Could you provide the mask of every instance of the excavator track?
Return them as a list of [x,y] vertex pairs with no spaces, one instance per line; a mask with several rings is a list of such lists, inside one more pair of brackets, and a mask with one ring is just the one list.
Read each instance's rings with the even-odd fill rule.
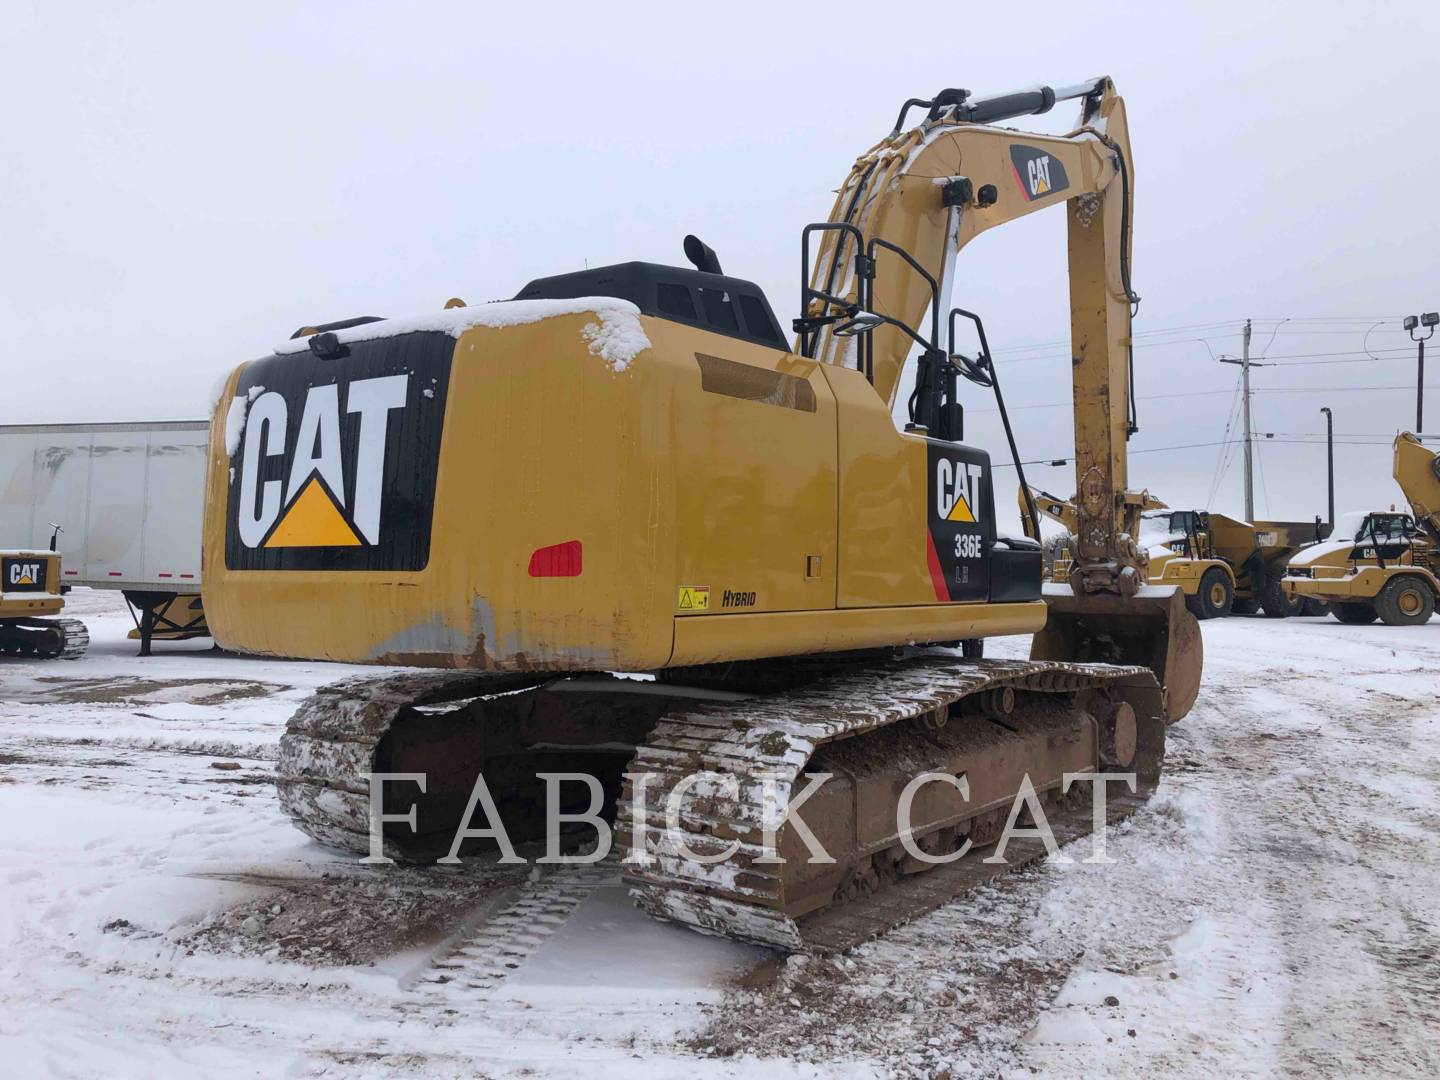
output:
[[[500,740],[505,727],[529,722],[532,742],[551,750],[563,739],[583,743],[587,717],[595,741],[618,729],[617,719],[652,709],[606,743],[619,756],[612,802],[615,842],[631,895],[646,913],[702,931],[794,951],[828,952],[845,949],[944,904],[968,889],[1046,853],[1038,837],[1012,836],[1004,863],[984,862],[1004,824],[1021,772],[1032,781],[1056,840],[1063,844],[1092,830],[1088,784],[1067,796],[1060,791],[1060,773],[1110,769],[1136,773],[1136,789],[1108,784],[1108,818],[1118,821],[1144,802],[1157,784],[1164,752],[1164,696],[1148,668],[1081,663],[971,660],[926,653],[903,659],[858,663],[787,689],[748,691],[744,672],[722,680],[730,692],[621,681],[566,680],[539,673],[410,673],[382,679],[351,679],[320,690],[296,712],[281,743],[277,783],[283,807],[304,831],[322,843],[359,853],[369,852],[369,773],[460,762],[475,744]],[[944,865],[924,866],[905,854],[893,824],[897,796],[907,781],[924,771],[966,776],[977,802],[959,808],[917,796],[913,836],[921,849],[939,858],[971,840],[971,852]],[[793,864],[794,836],[787,828],[777,832],[784,867],[764,864],[763,828],[816,771],[832,775],[824,794],[800,810],[837,859],[834,867]],[[387,826],[383,851],[395,859],[433,858],[449,845],[418,847]],[[1129,718],[1129,735],[1105,731],[1119,714]],[[424,737],[395,741],[407,723]],[[412,792],[386,812],[406,812]],[[724,862],[695,859],[728,851]]]
[[[844,882],[832,902],[800,918],[786,909],[788,879],[777,867],[761,864],[760,825],[768,814],[766,773],[773,801],[786,806],[818,752],[916,720],[952,713],[965,702],[1006,688],[1038,697],[1069,697],[1088,692],[1119,691],[1131,701],[1137,723],[1135,755],[1125,770],[1136,773],[1135,792],[1111,784],[1106,805],[1110,822],[1127,816],[1147,800],[1158,782],[1164,751],[1163,698],[1147,668],[1075,663],[928,660],[887,665],[781,695],[738,703],[719,713],[669,717],[657,727],[630,767],[631,784],[642,773],[649,774],[644,822],[632,820],[630,798],[621,799],[616,839],[625,848],[638,825],[650,863],[641,869],[627,851],[626,878],[633,898],[648,914],[702,931],[795,951],[830,952],[846,949],[944,904],[974,886],[1046,854],[1045,844],[1037,838],[1012,839],[1003,864],[983,861],[990,848],[980,830],[972,830],[973,850],[956,861],[911,875]],[[997,746],[1066,737],[1049,717],[1028,718],[1019,709],[1003,718],[979,715],[952,721],[951,744],[940,758],[966,758]],[[701,769],[737,779],[738,798],[715,797],[715,786],[687,791],[677,818],[685,836],[676,838],[658,805],[682,778]],[[1061,845],[1092,831],[1091,799],[1059,801],[1047,808],[1046,819]],[[677,838],[692,852],[706,854],[733,844],[736,852],[723,864],[708,865],[686,855]],[[874,853],[888,858],[894,845],[884,845]]]
[[[416,671],[377,680],[362,676],[327,685],[308,698],[291,718],[281,739],[277,764],[277,789],[282,807],[300,829],[325,845],[359,853],[369,852],[370,783],[377,747],[401,717],[414,710],[445,704],[453,708],[476,697],[519,690],[548,681],[553,675],[480,672]],[[387,838],[385,856],[404,860],[408,854]]]
[[0,621],[0,655],[12,655],[44,659],[75,659],[85,652],[89,644],[88,628],[80,620],[68,618],[37,618]]

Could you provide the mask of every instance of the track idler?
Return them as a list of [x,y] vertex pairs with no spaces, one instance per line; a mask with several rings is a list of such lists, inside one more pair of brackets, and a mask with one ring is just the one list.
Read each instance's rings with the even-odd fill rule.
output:
[[1164,693],[1166,723],[1175,723],[1188,713],[1198,696],[1203,664],[1203,645],[1198,622],[1185,606],[1183,594],[1177,587],[1142,586],[1132,597],[1108,593],[1076,594],[1070,585],[1046,585],[1044,597],[1049,610],[1045,628],[1033,638],[1031,656],[1033,660],[1092,662],[1144,666],[1153,671]]

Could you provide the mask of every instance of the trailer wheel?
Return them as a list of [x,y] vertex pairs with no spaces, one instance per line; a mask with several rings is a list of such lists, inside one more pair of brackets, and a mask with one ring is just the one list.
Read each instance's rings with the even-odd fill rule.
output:
[[1360,625],[1374,622],[1378,618],[1378,614],[1371,604],[1363,603],[1336,602],[1331,607],[1331,612],[1337,620],[1345,624]]
[[1292,598],[1286,595],[1281,585],[1282,577],[1267,574],[1263,587],[1262,604],[1265,616],[1271,618],[1285,618],[1301,614],[1303,606],[1303,597]]
[[1233,599],[1233,586],[1228,575],[1224,570],[1218,567],[1212,567],[1203,574],[1196,597],[1195,614],[1202,619],[1210,619],[1230,614]]
[[1427,583],[1419,577],[1408,575],[1394,578],[1383,587],[1375,601],[1375,610],[1386,625],[1394,626],[1423,624],[1429,620],[1435,609],[1435,595]]
[[1316,617],[1323,617],[1331,613],[1331,605],[1325,602],[1320,601],[1312,597],[1306,597],[1304,601],[1303,615],[1307,616]]

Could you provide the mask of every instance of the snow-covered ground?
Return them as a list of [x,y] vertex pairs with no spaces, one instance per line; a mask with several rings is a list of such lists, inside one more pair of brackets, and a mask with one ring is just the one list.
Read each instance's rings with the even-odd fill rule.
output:
[[[289,713],[310,690],[356,669],[225,656],[202,642],[158,646],[152,659],[138,659],[118,596],[76,591],[69,611],[88,621],[94,645],[78,662],[0,662],[0,1073],[31,1076],[512,1075],[658,1076],[1013,1075],[1440,1074],[1440,945],[1435,907],[1440,894],[1440,621],[1422,628],[1347,627],[1330,620],[1229,619],[1204,624],[1207,664],[1201,703],[1172,734],[1161,794],[1108,838],[1113,865],[1053,862],[1029,868],[837,960],[793,959],[692,934],[639,916],[610,875],[527,877],[523,868],[368,868],[309,843],[283,819],[269,782],[276,741]],[[991,651],[1016,656],[1027,643],[1014,639]]]

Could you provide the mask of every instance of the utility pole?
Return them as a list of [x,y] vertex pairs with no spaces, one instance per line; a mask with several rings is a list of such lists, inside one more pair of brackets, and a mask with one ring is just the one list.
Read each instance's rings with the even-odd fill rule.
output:
[[1242,386],[1244,422],[1243,434],[1244,440],[1244,489],[1245,519],[1248,523],[1254,519],[1253,494],[1253,445],[1252,441],[1249,374],[1249,355],[1252,331],[1251,319],[1246,319],[1243,335],[1242,368]]
[[1250,361],[1250,348],[1253,323],[1248,318],[1244,325],[1242,357],[1238,358],[1225,356],[1218,357],[1220,362],[1236,364],[1242,367],[1244,466],[1245,517],[1248,522],[1254,519],[1253,484],[1253,447],[1249,371],[1252,366],[1271,366]]
[[1330,407],[1322,407],[1321,411],[1326,415],[1327,429],[1327,484],[1328,506],[1328,522],[1333,531],[1335,520],[1334,493],[1333,442],[1333,417]]

